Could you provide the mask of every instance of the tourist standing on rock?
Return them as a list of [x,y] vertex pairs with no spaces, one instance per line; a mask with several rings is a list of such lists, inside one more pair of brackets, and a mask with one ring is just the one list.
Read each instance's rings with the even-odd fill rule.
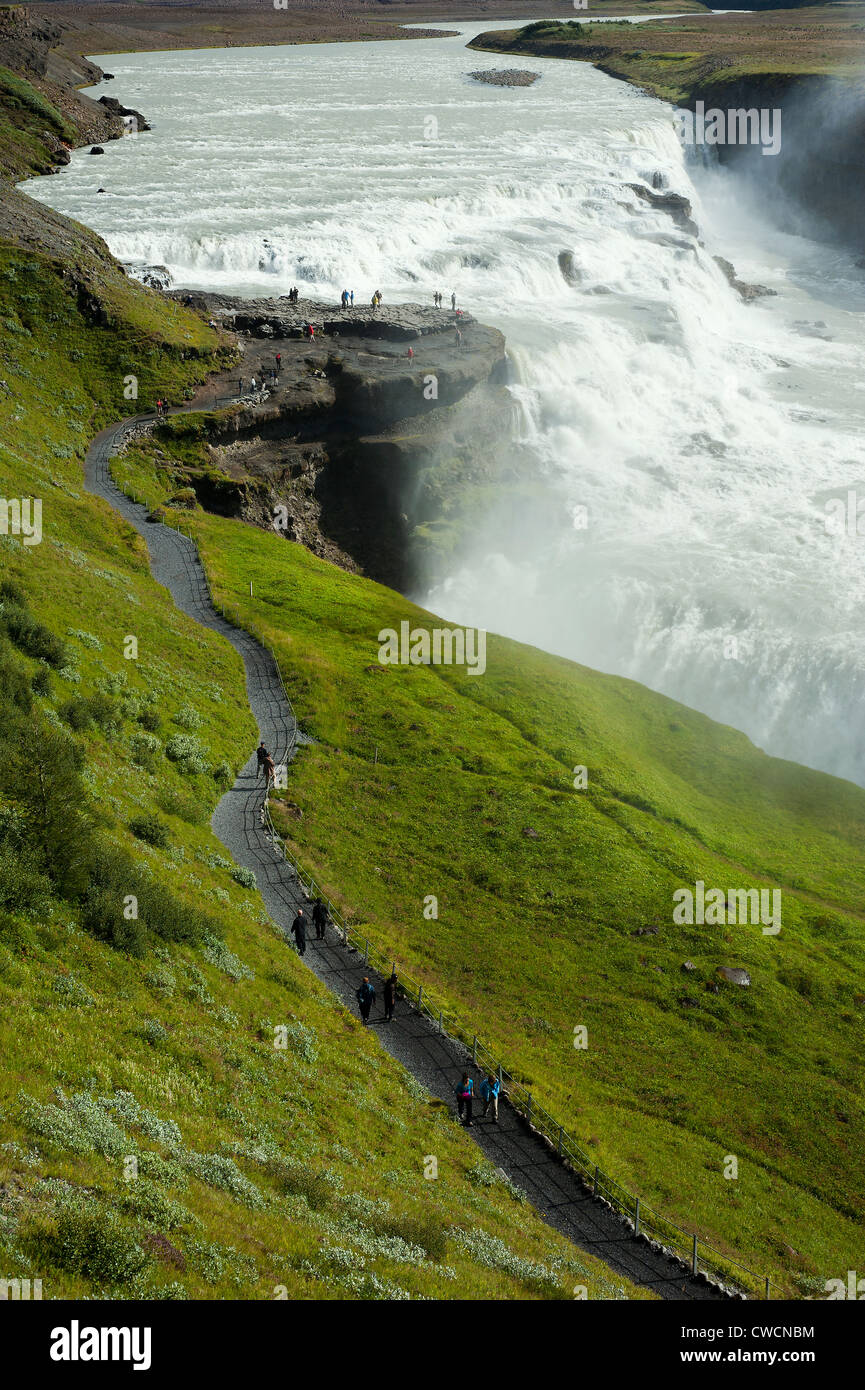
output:
[[462,350],[462,345],[463,341],[462,337],[462,333],[459,327],[455,331],[455,339],[456,345],[459,350]]
[[367,1025],[371,1008],[375,1000],[376,995],[374,988],[370,982],[368,977],[364,977],[363,981],[356,991],[356,995],[363,1024]]
[[457,1099],[459,1119],[463,1120],[464,1111],[466,1116],[464,1122],[466,1126],[472,1126],[473,1088],[473,1082],[468,1073],[464,1073],[461,1080],[455,1088],[455,1092]]
[[244,389],[244,378],[240,377],[238,381],[238,394],[242,396]]
[[455,293],[452,293],[451,298],[452,311],[456,311],[456,297]]
[[328,919],[328,912],[323,900],[319,897],[314,902],[312,913],[312,920],[316,930],[316,939],[321,940],[325,939],[325,932]]
[[354,290],[350,291],[350,304],[353,309],[354,301]]
[[410,344],[407,351],[407,355],[410,362],[413,361],[414,356],[414,352],[413,348]]
[[483,1117],[485,1118],[489,1109],[492,1108],[492,1123],[498,1124],[498,1101],[500,1089],[500,1083],[495,1075],[489,1074],[481,1084],[481,1095],[484,1104]]
[[385,981],[383,994],[384,1012],[385,1021],[393,1021],[396,997],[397,976],[395,972]]
[[281,370],[281,365],[282,357],[280,352],[276,352],[276,371],[278,374]]
[[256,390],[256,380],[254,376],[251,379],[251,391],[254,393]]
[[301,957],[305,954],[306,946],[306,921],[302,909],[299,909],[291,928],[292,933],[295,937],[297,946],[298,953]]

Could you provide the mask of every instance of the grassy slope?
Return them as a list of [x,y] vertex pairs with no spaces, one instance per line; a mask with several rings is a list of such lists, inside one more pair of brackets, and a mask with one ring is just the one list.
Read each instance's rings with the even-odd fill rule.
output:
[[[212,913],[224,933],[225,949],[152,941],[145,959],[127,957],[83,931],[77,905],[58,898],[40,907],[23,891],[0,917],[0,1105],[5,1143],[0,1148],[0,1262],[4,1276],[42,1276],[44,1297],[104,1293],[161,1297],[272,1297],[280,1284],[294,1297],[571,1297],[574,1283],[586,1283],[590,1297],[641,1296],[553,1233],[479,1161],[477,1150],[329,996],[278,938],[255,891],[236,885],[205,820],[219,793],[211,776],[182,777],[159,750],[149,770],[134,762],[135,707],[148,697],[160,715],[159,744],[178,731],[184,705],[197,712],[207,763],[242,761],[257,736],[246,704],[241,663],[229,646],[176,613],[166,593],[151,580],[141,540],[81,489],[81,450],[97,425],[130,411],[121,384],[128,369],[181,395],[205,361],[180,361],[175,350],[195,339],[204,353],[214,337],[201,324],[114,276],[99,286],[115,326],[97,330],[81,319],[74,287],[40,256],[6,247],[0,259],[0,315],[4,323],[0,404],[0,495],[42,497],[44,540],[26,549],[14,537],[0,540],[0,577],[18,577],[37,615],[69,643],[74,662],[37,701],[41,719],[62,728],[58,712],[69,698],[106,687],[120,694],[116,729],[84,731],[90,788],[106,834],[152,868],[156,881]],[[155,810],[170,832],[168,850],[145,846],[126,829],[136,812]],[[157,1232],[180,1256],[155,1241],[140,1271],[139,1241]],[[123,641],[132,632],[140,642],[138,662],[123,660]],[[438,1155],[439,1181],[424,1181],[423,1156]],[[141,1157],[138,1182],[123,1179],[128,1154]],[[273,1048],[273,1027],[288,1024],[288,1050]],[[197,1155],[233,1156],[239,1170]],[[148,1116],[116,1097],[129,1091]]]
[[[707,1238],[799,1289],[861,1255],[865,1116],[858,1077],[865,969],[865,792],[854,786],[763,755],[743,736],[625,680],[610,678],[501,639],[490,638],[487,675],[477,679],[423,666],[376,672],[378,630],[425,616],[391,591],[344,574],[280,539],[199,512],[193,519],[213,582],[240,620],[275,646],[303,726],[316,738],[294,767],[281,829],[347,914],[372,923],[372,934],[520,1070],[554,1114],[569,1124],[612,1173],[661,1208],[696,1222]],[[777,939],[752,926],[673,926],[672,892],[700,878],[721,888],[780,885],[784,926]],[[156,500],[165,492],[140,448],[120,466],[120,476]],[[747,967],[753,986],[709,988],[722,964]],[[579,1053],[572,1045],[575,1024],[589,1027],[590,1049]],[[439,899],[439,921],[428,923],[421,913],[428,893]],[[572,768],[588,765],[589,788],[573,789]],[[739,1180],[722,1177],[727,1154],[739,1157]]]
[[568,24],[540,21],[524,29],[480,34],[469,46],[490,51],[587,61],[664,99],[679,103],[743,80],[783,84],[791,80],[829,75],[847,81],[862,81],[862,34],[865,6],[846,4],[766,11],[754,15],[696,16],[641,24],[638,30],[625,24]]

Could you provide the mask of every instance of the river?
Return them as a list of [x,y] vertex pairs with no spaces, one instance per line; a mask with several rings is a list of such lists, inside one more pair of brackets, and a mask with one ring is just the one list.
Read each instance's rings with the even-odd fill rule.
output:
[[[727,172],[686,161],[668,106],[585,65],[471,52],[464,40],[488,26],[478,21],[448,39],[98,56],[117,79],[103,90],[144,111],[154,130],[107,146],[101,159],[81,151],[61,174],[27,184],[28,192],[99,231],[118,258],[168,265],[177,284],[249,294],[284,293],[293,282],[311,296],[337,298],[342,288],[429,303],[436,288],[507,335],[524,438],[550,476],[550,524],[531,528],[504,510],[478,522],[471,549],[444,583],[417,598],[450,620],[498,631],[602,670],[627,675],[743,730],[765,750],[865,783],[862,614],[865,536],[832,533],[825,504],[857,490],[865,512],[865,355],[861,334],[865,274],[845,252],[770,224],[762,193]],[[702,245],[638,199],[627,184],[660,175],[663,186],[691,199]],[[543,74],[532,88],[481,85],[466,76],[472,69],[517,66]],[[776,290],[774,297],[743,304],[712,257],[732,260],[740,277]],[[565,284],[556,257],[571,251],[580,283]]]

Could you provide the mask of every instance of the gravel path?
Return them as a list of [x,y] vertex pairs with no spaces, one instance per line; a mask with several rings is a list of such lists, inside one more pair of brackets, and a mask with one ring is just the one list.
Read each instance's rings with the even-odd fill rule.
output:
[[[581,1248],[602,1259],[613,1271],[671,1301],[723,1298],[719,1289],[691,1275],[677,1262],[633,1235],[605,1203],[595,1199],[503,1099],[497,1124],[476,1118],[471,1137],[486,1156],[525,1192],[542,1217]],[[256,640],[221,617],[212,606],[203,570],[193,543],[166,525],[147,522],[147,508],[132,501],[111,482],[109,464],[129,427],[155,417],[146,414],[111,426],[96,437],[87,455],[84,478],[89,491],[105,500],[146,539],[153,577],[170,591],[177,607],[200,624],[224,636],[243,658],[250,706],[277,767],[283,762],[295,736],[295,722],[273,657]],[[309,938],[304,962],[354,1012],[355,990],[366,972],[376,987],[377,1001],[371,1023],[383,1047],[434,1095],[454,1105],[454,1088],[464,1068],[471,1070],[468,1051],[403,1002],[398,1002],[395,1020],[387,1024],[381,1014],[382,980],[371,968],[363,969],[357,951],[343,946],[337,933],[330,928],[325,943]],[[212,819],[213,830],[237,863],[253,869],[269,913],[286,937],[298,906],[308,907],[306,897],[263,824],[263,788],[253,751],[230,791],[220,800]],[[476,1086],[482,1074],[475,1069]]]

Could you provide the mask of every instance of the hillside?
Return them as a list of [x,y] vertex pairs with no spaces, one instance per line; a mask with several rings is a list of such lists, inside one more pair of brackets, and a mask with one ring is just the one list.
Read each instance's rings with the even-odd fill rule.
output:
[[[379,667],[377,635],[381,629],[437,623],[392,592],[319,561],[297,545],[199,512],[183,516],[198,536],[218,598],[276,649],[302,727],[313,739],[291,771],[279,827],[293,850],[347,913],[483,1036],[616,1177],[682,1220],[693,1219],[709,1239],[802,1292],[844,1249],[852,1260],[861,1244],[863,1106],[857,1079],[865,968],[865,793],[859,788],[763,755],[744,736],[635,685],[490,636],[483,679],[440,667]],[[783,925],[777,937],[756,925],[684,926],[673,923],[674,891],[702,878],[707,888],[781,888]],[[118,465],[118,477],[154,502],[166,496],[166,476],[140,444]],[[719,968],[747,969],[749,988],[723,981]],[[737,1154],[741,1179],[725,1182],[723,1159]],[[574,1052],[574,1027],[588,1027],[589,1050]],[[438,898],[438,920],[423,917],[429,894]],[[573,786],[578,765],[588,768],[585,791]]]
[[[550,1230],[425,1093],[321,987],[268,920],[254,884],[224,856],[208,817],[256,741],[238,658],[224,642],[185,619],[150,576],[141,540],[82,489],[82,456],[96,430],[138,408],[127,392],[135,377],[140,401],[190,398],[197,383],[234,360],[234,341],[179,304],[129,282],[96,236],[12,193],[0,200],[0,496],[42,500],[40,543],[0,535],[0,657],[4,706],[0,784],[0,994],[4,1006],[0,1234],[6,1266],[50,1280],[50,1294],[170,1297],[316,1298],[561,1298],[580,1280],[594,1299],[641,1296]],[[116,463],[117,480],[196,534],[216,597],[273,648],[307,737],[273,812],[290,847],[348,916],[447,1003],[446,1021],[467,1020],[618,1180],[799,1297],[861,1260],[865,1118],[859,1075],[865,992],[865,791],[760,753],[741,735],[644,688],[490,635],[482,678],[444,667],[383,665],[379,633],[401,625],[441,626],[398,594],[273,533],[204,511],[193,495],[175,512],[178,485],[207,472],[207,417],[188,432],[168,425],[136,441]],[[707,888],[781,891],[781,931],[765,934],[760,924],[686,925],[674,919],[674,894],[703,880]],[[5,102],[6,121],[32,132],[44,115],[38,76]],[[38,133],[23,161],[36,168],[50,146]],[[438,1156],[440,1179],[425,1181],[423,1157]],[[747,987],[720,972],[747,970]]]
[[[198,320],[129,283],[110,265],[90,283],[104,322],[82,303],[63,266],[6,244],[0,257],[3,335],[1,495],[42,499],[42,541],[26,547],[14,534],[0,538],[0,655],[4,704],[0,761],[0,990],[2,1025],[0,1236],[5,1274],[43,1278],[43,1296],[240,1297],[340,1298],[568,1298],[578,1277],[595,1297],[640,1296],[549,1229],[484,1162],[462,1132],[317,983],[266,917],[253,883],[227,860],[207,824],[211,809],[256,741],[239,660],[228,645],[181,616],[150,575],[141,543],[106,507],[82,493],[81,452],[98,425],[124,412],[123,381],[130,369],[179,391],[213,365],[214,336]],[[439,1180],[425,1181],[423,1155],[438,1155]]]

